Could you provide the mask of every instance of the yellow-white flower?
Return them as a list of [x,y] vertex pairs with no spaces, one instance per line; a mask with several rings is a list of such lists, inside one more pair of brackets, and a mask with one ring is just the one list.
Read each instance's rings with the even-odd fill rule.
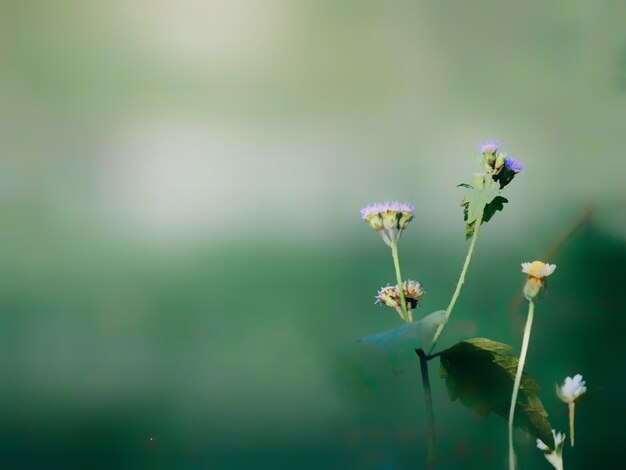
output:
[[524,288],[524,294],[529,301],[534,301],[540,298],[545,291],[547,280],[546,278],[552,274],[556,270],[556,265],[547,264],[540,261],[533,261],[532,263],[528,262],[522,263],[522,272],[528,274],[528,278]]
[[527,274],[531,277],[542,279],[551,275],[556,269],[556,265],[552,264],[547,264],[540,261],[535,261],[531,263],[527,262],[521,264],[522,268],[522,272]]
[[550,464],[557,470],[563,470],[563,461],[562,456],[563,444],[566,438],[565,434],[560,433],[556,433],[553,429],[552,432],[554,437],[555,445],[555,449],[552,449],[539,439],[537,439],[537,447],[543,452],[545,457]]
[[564,402],[568,404],[574,403],[579,397],[587,391],[586,384],[581,374],[576,374],[573,378],[568,376],[561,387],[556,386],[556,392],[558,397]]

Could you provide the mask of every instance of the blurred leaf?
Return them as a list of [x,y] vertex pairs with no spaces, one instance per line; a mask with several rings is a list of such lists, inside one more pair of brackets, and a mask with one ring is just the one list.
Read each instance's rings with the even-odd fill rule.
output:
[[[445,380],[450,398],[454,402],[458,397],[462,404],[483,416],[493,412],[507,420],[509,414],[511,395],[518,362],[518,358],[512,355],[510,346],[484,338],[475,338],[458,343],[441,353],[441,375]],[[531,377],[523,373],[516,408],[515,425],[541,440],[550,446],[554,445],[551,431],[552,427],[547,419],[547,414],[538,395],[539,387]]]
[[457,185],[457,187],[461,187],[469,189],[473,189],[475,188],[471,185],[466,183],[461,183]]
[[445,314],[445,310],[439,310],[428,315],[420,320],[405,324],[397,328],[387,331],[367,336],[356,340],[361,344],[386,354],[398,354],[408,352],[413,353],[415,349],[427,347],[430,343],[439,324],[443,321]]

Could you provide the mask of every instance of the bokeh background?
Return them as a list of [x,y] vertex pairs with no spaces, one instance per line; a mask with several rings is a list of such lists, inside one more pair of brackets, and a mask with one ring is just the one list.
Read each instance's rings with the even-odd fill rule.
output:
[[[611,458],[622,460],[624,402],[624,290],[626,254],[626,5],[620,0],[495,2],[375,0],[157,0],[58,1],[0,0],[0,465],[4,468],[423,469],[425,422],[417,359],[398,365],[354,342],[358,337],[398,326],[396,313],[372,304],[378,287],[394,280],[388,249],[359,219],[358,209],[370,201],[399,198],[416,204],[416,217],[400,244],[404,275],[421,280],[427,291],[422,314],[446,307],[467,249],[456,183],[472,180],[478,141],[495,137],[527,167],[508,189],[509,206],[481,231],[475,258],[451,325],[442,336],[442,347],[473,334],[507,342],[519,351],[524,309],[510,307],[523,283],[519,263],[541,257],[589,208],[591,213],[551,259],[558,265],[547,299],[539,305],[526,367],[542,386],[542,398],[555,428],[566,430],[568,409],[553,394],[554,383],[580,371],[588,381],[589,392],[577,411],[577,447],[565,449],[566,469],[585,469]],[[431,368],[437,423],[439,469],[504,468],[506,461],[506,422],[497,416],[484,419],[448,398],[434,360]],[[521,469],[550,468],[527,435],[519,432],[517,444]]]

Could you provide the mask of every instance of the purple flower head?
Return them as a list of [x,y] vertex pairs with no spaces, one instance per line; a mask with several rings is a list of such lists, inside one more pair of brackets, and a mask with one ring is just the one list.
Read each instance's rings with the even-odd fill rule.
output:
[[502,155],[505,157],[505,161],[504,166],[506,169],[511,171],[515,173],[519,173],[524,169],[524,165],[519,161],[516,159],[512,157],[510,157],[505,154]]
[[479,144],[479,149],[481,153],[485,153],[488,152],[492,153],[497,151],[500,147],[501,145],[499,141],[494,139],[490,139],[485,141],[484,141]]
[[414,215],[414,206],[407,202],[403,203],[396,201],[386,201],[383,203],[376,203],[370,204],[361,209],[360,213],[363,220],[366,220],[375,215],[382,215],[383,213],[390,212],[404,213]]
[[382,204],[380,203],[373,203],[375,204],[370,204],[360,210],[360,213],[363,220],[367,220],[370,217],[381,213]]
[[[397,230],[403,231],[409,222],[414,218],[414,207],[408,203],[402,203],[398,201],[386,201],[383,203],[377,203],[371,204],[361,209],[360,213],[363,220],[372,228],[377,231],[381,231],[383,228],[389,230],[391,234],[389,239],[394,240],[393,232]],[[388,244],[391,243],[388,238]]]
[[407,202],[403,203],[396,201],[389,202],[385,202],[383,205],[383,211],[391,211],[401,213],[405,213],[413,215],[414,213],[414,206]]

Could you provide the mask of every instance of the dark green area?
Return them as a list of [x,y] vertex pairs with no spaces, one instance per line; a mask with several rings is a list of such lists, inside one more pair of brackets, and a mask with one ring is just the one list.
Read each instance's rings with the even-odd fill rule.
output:
[[[458,399],[465,405],[484,417],[493,412],[508,421],[512,390],[519,360],[511,353],[511,346],[483,338],[473,338],[459,343],[441,353],[441,377],[445,380],[450,399],[454,401]],[[515,426],[520,427],[536,438],[540,439],[550,447],[554,449],[554,440],[551,430],[553,429],[547,419],[547,414],[538,396],[539,386],[527,373],[523,373],[521,380],[516,406]]]

